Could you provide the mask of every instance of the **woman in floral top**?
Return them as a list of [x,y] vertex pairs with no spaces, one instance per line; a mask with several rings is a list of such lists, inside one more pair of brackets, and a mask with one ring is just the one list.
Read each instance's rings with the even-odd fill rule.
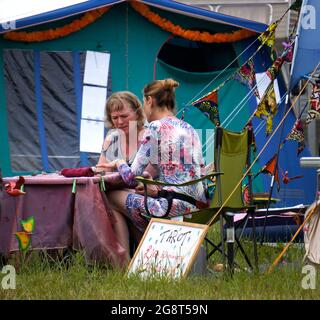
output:
[[[112,203],[115,214],[128,217],[142,233],[149,222],[141,215],[146,214],[143,192],[143,186],[137,185],[135,177],[141,175],[149,163],[158,171],[158,181],[178,184],[199,178],[203,174],[204,166],[202,154],[202,147],[198,136],[194,128],[184,121],[174,116],[175,102],[175,89],[179,84],[171,79],[153,81],[144,88],[144,109],[149,125],[144,134],[140,148],[130,168],[123,159],[118,159],[109,163],[100,165],[104,168],[117,168],[124,181],[133,187],[137,186],[134,193],[127,190],[119,190],[111,192],[109,197]],[[167,198],[158,197],[159,186],[148,186],[148,205],[149,211],[152,215],[161,217],[166,213],[168,206]],[[173,191],[190,196],[198,201],[206,202],[204,185],[200,182],[189,186],[179,187],[162,187],[169,191]],[[169,217],[185,214],[197,210],[196,206],[186,201],[174,199],[169,213]],[[121,243],[127,251],[129,256],[129,241],[127,228],[125,223],[117,223],[115,230]]]

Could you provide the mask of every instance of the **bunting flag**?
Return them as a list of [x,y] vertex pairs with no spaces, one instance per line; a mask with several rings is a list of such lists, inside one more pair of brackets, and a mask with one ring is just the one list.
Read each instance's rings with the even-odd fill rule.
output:
[[192,102],[193,107],[194,106],[204,113],[212,122],[214,124],[217,126],[220,126],[220,122],[218,106],[218,101],[217,90],[214,90],[205,96],[199,99],[194,102]]
[[23,228],[23,229],[25,232],[32,233],[34,230],[35,224],[35,220],[33,216],[31,216],[25,220],[21,220],[21,224]]
[[271,24],[258,38],[262,43],[270,47],[271,48],[273,48],[275,44],[275,32],[280,20]]
[[273,63],[271,67],[270,66],[266,73],[268,77],[272,80],[275,80],[277,77],[282,66],[284,61],[285,61],[284,57],[280,56],[282,57],[278,57]]
[[282,44],[284,47],[284,51],[282,55],[282,57],[285,59],[283,60],[289,63],[292,62],[293,58],[293,47],[294,49],[293,41],[288,42],[290,43],[284,42],[282,42]]
[[278,75],[281,68],[284,62],[292,62],[293,54],[293,41],[291,41],[287,43],[285,42],[282,43],[284,47],[284,49],[281,55],[273,62],[272,66],[268,69],[266,73],[271,80],[275,80]]
[[26,232],[24,231],[20,231],[22,232],[16,232],[15,235],[18,241],[19,245],[19,249],[22,251],[26,251],[29,247],[31,243],[31,239],[30,235]]
[[317,83],[312,83],[313,87],[311,95],[309,99],[310,107],[310,108],[307,115],[306,122],[308,124],[313,120],[316,118],[318,118],[320,115],[320,82],[319,80],[315,82]]
[[291,140],[296,141],[298,142],[297,155],[298,155],[302,152],[305,147],[305,143],[304,132],[301,119],[297,119],[291,131],[288,135],[285,140]]
[[10,195],[15,197],[20,195],[24,195],[26,192],[23,191],[22,188],[25,181],[25,179],[21,176],[20,176],[17,182],[10,182],[4,185],[4,190]]
[[273,126],[273,117],[276,115],[277,111],[277,105],[274,88],[273,82],[271,82],[263,96],[260,102],[254,115],[266,121],[266,135],[268,135],[272,132]]
[[272,176],[274,176],[275,181],[276,181],[278,186],[277,188],[278,192],[280,191],[280,187],[279,172],[277,164],[277,161],[278,157],[276,153],[266,164],[261,170],[260,172],[262,173],[269,174]]
[[252,59],[249,59],[240,69],[235,75],[234,78],[236,80],[243,84],[248,86],[250,90],[253,90],[254,95],[260,99],[259,92],[257,88],[256,81],[254,66],[253,61]]

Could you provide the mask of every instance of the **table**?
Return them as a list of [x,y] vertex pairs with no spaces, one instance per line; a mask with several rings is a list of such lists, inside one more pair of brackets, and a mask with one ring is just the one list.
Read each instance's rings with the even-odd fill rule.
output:
[[[22,231],[21,220],[34,215],[35,221],[35,228],[31,236],[32,241],[31,250],[72,248],[85,250],[86,260],[100,261],[121,266],[125,260],[124,250],[117,240],[113,228],[113,217],[105,193],[100,187],[100,181],[104,180],[106,188],[113,188],[122,184],[120,176],[115,172],[102,177],[98,176],[92,177],[67,178],[57,174],[49,174],[33,176],[25,176],[24,190],[27,194],[16,197],[11,196],[4,191],[0,192],[1,215],[0,220],[0,252],[4,257],[8,257],[10,253],[19,250],[15,232]],[[11,181],[17,181],[18,177],[3,178],[4,185]],[[75,193],[71,192],[76,185]]]

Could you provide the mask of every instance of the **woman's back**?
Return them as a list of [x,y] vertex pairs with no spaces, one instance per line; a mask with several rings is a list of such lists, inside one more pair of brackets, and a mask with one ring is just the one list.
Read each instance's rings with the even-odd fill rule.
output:
[[[145,135],[143,143],[141,148],[146,150],[139,150],[135,161],[133,165],[138,166],[143,164],[148,160],[154,167],[158,169],[159,175],[158,180],[169,183],[173,183],[177,184],[200,178],[204,169],[204,164],[202,154],[202,148],[199,137],[194,128],[184,121],[172,116],[167,117],[151,122],[148,130]],[[179,187],[165,187],[165,189],[169,189],[190,195],[199,200],[204,200],[204,190],[202,182],[191,186]]]

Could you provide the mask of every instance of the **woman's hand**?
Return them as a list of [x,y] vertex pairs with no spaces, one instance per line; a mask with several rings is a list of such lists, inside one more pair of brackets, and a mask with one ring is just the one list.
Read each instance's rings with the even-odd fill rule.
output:
[[[147,185],[147,195],[154,198],[158,197],[158,192],[159,190],[157,186],[155,185]],[[143,184],[139,184],[135,189],[135,191],[137,194],[144,195],[144,188]]]

